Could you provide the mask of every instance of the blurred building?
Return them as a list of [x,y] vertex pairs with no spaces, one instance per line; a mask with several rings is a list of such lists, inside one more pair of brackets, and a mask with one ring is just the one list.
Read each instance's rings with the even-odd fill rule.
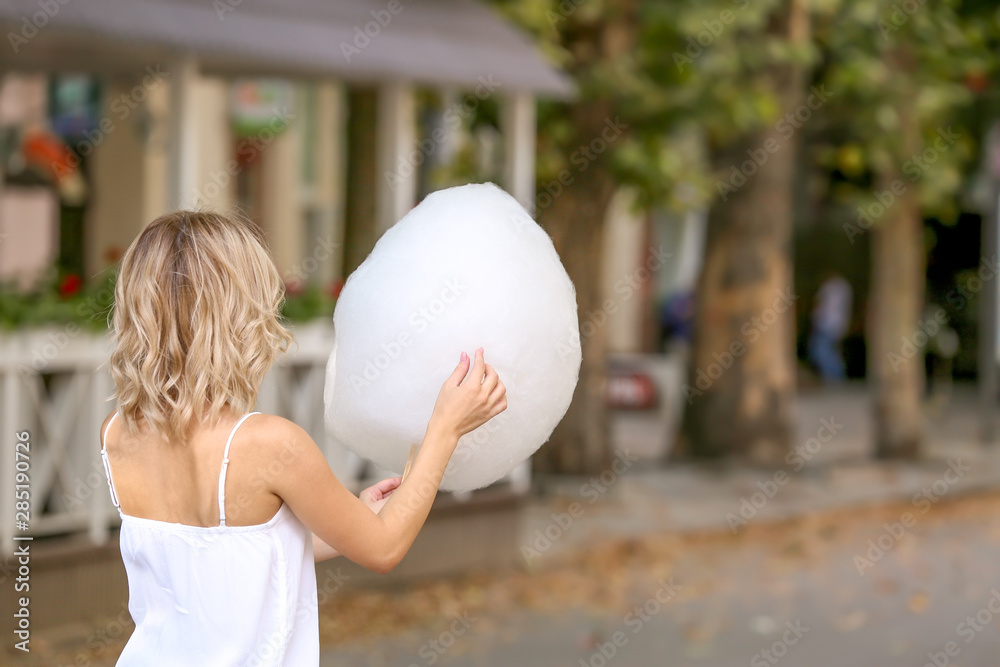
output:
[[[534,199],[534,95],[566,95],[571,89],[567,79],[540,58],[531,42],[481,4],[467,0],[431,2],[226,0],[194,4],[177,0],[95,0],[82,3],[9,2],[0,7],[0,17],[10,50],[3,56],[0,121],[6,187],[0,198],[0,232],[13,242],[0,244],[0,278],[27,281],[56,262],[63,271],[91,276],[113,262],[144,225],[164,212],[181,207],[242,208],[267,231],[278,266],[290,281],[328,282],[339,280],[363,259],[379,235],[430,190],[446,184],[465,142],[473,154],[465,174],[499,181],[526,205]],[[486,109],[494,117],[488,132],[473,127]]]

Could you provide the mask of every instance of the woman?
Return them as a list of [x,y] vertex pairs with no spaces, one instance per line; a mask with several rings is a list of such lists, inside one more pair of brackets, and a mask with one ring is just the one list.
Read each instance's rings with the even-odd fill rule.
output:
[[123,256],[115,294],[113,331],[116,347],[110,362],[117,408],[101,425],[102,452],[112,498],[122,517],[120,543],[129,583],[129,610],[137,626],[119,660],[118,665],[318,665],[319,655],[314,562],[340,554],[375,572],[388,572],[400,562],[423,525],[458,439],[506,409],[505,387],[477,349],[474,362],[464,353],[437,397],[420,451],[406,479],[388,479],[354,497],[336,478],[308,433],[284,418],[252,412],[262,378],[293,337],[278,321],[284,288],[259,231],[253,224],[212,213],[178,212],[157,219],[142,232]]

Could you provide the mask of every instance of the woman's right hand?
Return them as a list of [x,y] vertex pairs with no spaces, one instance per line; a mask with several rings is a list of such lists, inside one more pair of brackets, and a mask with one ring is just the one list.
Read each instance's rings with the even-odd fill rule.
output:
[[429,428],[442,429],[458,438],[477,428],[507,408],[506,389],[493,368],[484,362],[484,349],[480,348],[475,352],[475,359],[470,372],[470,360],[466,353],[462,353],[459,364],[443,385],[435,404]]
[[427,518],[450,459],[461,436],[483,424],[506,408],[505,388],[494,370],[486,365],[480,348],[473,364],[463,352],[461,362],[440,390],[424,440],[405,480],[387,480],[380,494],[384,498],[391,491],[383,508],[376,514],[337,480],[315,442],[301,427],[279,417],[260,416],[254,430],[257,434],[251,450],[258,451],[259,469],[270,471],[274,467],[267,490],[281,498],[314,535],[314,556],[329,557],[339,553],[373,571],[383,573],[392,570],[406,554]]

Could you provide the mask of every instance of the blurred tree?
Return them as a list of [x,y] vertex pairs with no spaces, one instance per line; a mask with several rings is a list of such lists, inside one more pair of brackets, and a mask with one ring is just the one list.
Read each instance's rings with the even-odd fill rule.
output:
[[[736,452],[769,459],[789,448],[795,382],[790,258],[791,198],[799,121],[793,114],[805,101],[803,76],[810,58],[808,18],[800,0],[730,0],[665,2],[629,0],[495,0],[507,14],[539,35],[541,43],[576,80],[579,92],[574,100],[540,105],[537,217],[551,235],[577,289],[581,319],[606,310],[604,284],[594,267],[601,255],[603,222],[610,199],[620,184],[633,188],[639,207],[711,207],[706,268],[700,284],[694,362],[687,394],[690,404],[686,420],[693,454],[712,456]],[[539,469],[566,472],[597,471],[608,459],[607,414],[604,395],[606,333],[601,325],[584,330],[582,375],[572,406],[549,444],[535,459]],[[691,134],[708,147],[708,160],[679,148]]]
[[849,239],[871,232],[871,291],[867,326],[869,379],[874,384],[875,452],[878,457],[917,457],[923,433],[921,409],[924,381],[923,346],[934,323],[921,321],[924,300],[926,248],[923,221],[924,213],[947,220],[957,218],[956,196],[963,185],[962,168],[975,149],[974,129],[956,124],[973,101],[975,90],[996,67],[995,7],[985,2],[945,0],[933,3],[881,0],[836,0],[817,22],[817,40],[825,56],[824,80],[836,94],[827,114],[849,140],[833,154],[842,171],[865,173],[850,196],[854,215],[843,227]]
[[[790,250],[794,196],[804,158],[819,162],[832,152],[806,142],[824,131],[841,137],[845,144],[832,153],[847,170],[872,174],[860,206],[881,205],[848,225],[873,236],[870,360],[876,382],[877,451],[882,456],[911,455],[920,439],[919,408],[922,364],[907,360],[903,343],[916,335],[923,295],[924,256],[920,211],[950,203],[961,184],[956,165],[967,157],[969,138],[950,134],[948,122],[970,99],[968,80],[979,81],[993,70],[994,50],[985,35],[995,24],[996,8],[984,0],[968,0],[959,13],[955,0],[932,3],[907,0],[493,0],[510,17],[536,34],[543,47],[577,80],[578,94],[573,100],[540,104],[537,215],[550,234],[577,288],[581,319],[604,310],[604,287],[598,270],[604,218],[613,192],[623,184],[634,190],[639,207],[709,208],[709,225],[705,261],[698,287],[696,324],[684,422],[687,453],[696,456],[736,455],[759,462],[781,460],[792,444],[795,386],[793,291]],[[542,470],[595,472],[608,458],[607,417],[603,394],[606,335],[599,325],[584,336],[581,381],[568,415],[535,461]],[[691,155],[678,139],[694,136],[705,147],[704,156]],[[934,179],[921,180],[931,156],[936,163]]]
[[[613,91],[617,76],[635,77],[634,55],[639,29],[636,0],[577,0],[512,0],[497,3],[515,19],[540,36],[544,46],[576,80],[580,96],[575,101],[545,104],[539,110],[539,163],[535,216],[550,235],[576,289],[580,316],[601,311],[604,294],[599,272],[593,269],[601,255],[605,214],[617,186],[611,158],[631,132],[631,123],[622,117],[619,103],[628,90]],[[605,401],[606,328],[597,326],[579,340],[566,340],[566,349],[582,345],[582,364],[578,386],[568,413],[557,428],[548,446],[534,457],[535,465],[541,471],[573,473],[598,472],[610,461],[607,412]]]
[[[704,47],[704,54],[693,48],[686,53],[697,57],[689,84],[697,93],[696,109],[707,137],[716,198],[710,204],[705,262],[698,285],[696,323],[689,380],[684,390],[688,405],[685,416],[686,452],[699,457],[735,456],[760,463],[781,463],[791,447],[794,432],[795,368],[794,300],[790,246],[800,130],[827,101],[823,89],[805,89],[812,56],[809,11],[803,0],[702,4],[702,29],[688,43]],[[706,45],[706,34],[718,37]]]

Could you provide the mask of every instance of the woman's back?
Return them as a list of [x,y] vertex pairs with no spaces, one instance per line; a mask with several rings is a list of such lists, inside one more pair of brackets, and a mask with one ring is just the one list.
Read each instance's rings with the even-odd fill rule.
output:
[[505,389],[479,349],[474,364],[465,352],[442,388],[429,419],[427,432],[405,482],[396,477],[364,490],[364,502],[339,482],[310,434],[286,419],[265,415],[237,418],[256,404],[263,377],[293,338],[282,322],[283,283],[257,224],[209,212],[177,211],[152,221],[124,252],[116,281],[112,325],[114,346],[109,363],[118,411],[106,420],[99,435],[112,498],[122,516],[121,549],[129,580],[129,609],[137,626],[118,664],[223,667],[238,665],[318,665],[318,630],[314,557],[344,556],[375,572],[388,572],[402,560],[425,520],[458,439],[506,409]]
[[[229,419],[218,426],[198,430],[185,445],[170,444],[151,436],[132,436],[115,427],[116,417],[110,417],[103,431],[104,457],[112,497],[122,517],[121,550],[129,581],[129,610],[137,626],[117,664],[277,665],[318,665],[318,625],[311,534],[279,498],[263,490],[265,470],[254,467],[255,448],[247,445],[255,421],[274,418],[245,416],[225,432]],[[243,437],[235,437],[243,423]]]

